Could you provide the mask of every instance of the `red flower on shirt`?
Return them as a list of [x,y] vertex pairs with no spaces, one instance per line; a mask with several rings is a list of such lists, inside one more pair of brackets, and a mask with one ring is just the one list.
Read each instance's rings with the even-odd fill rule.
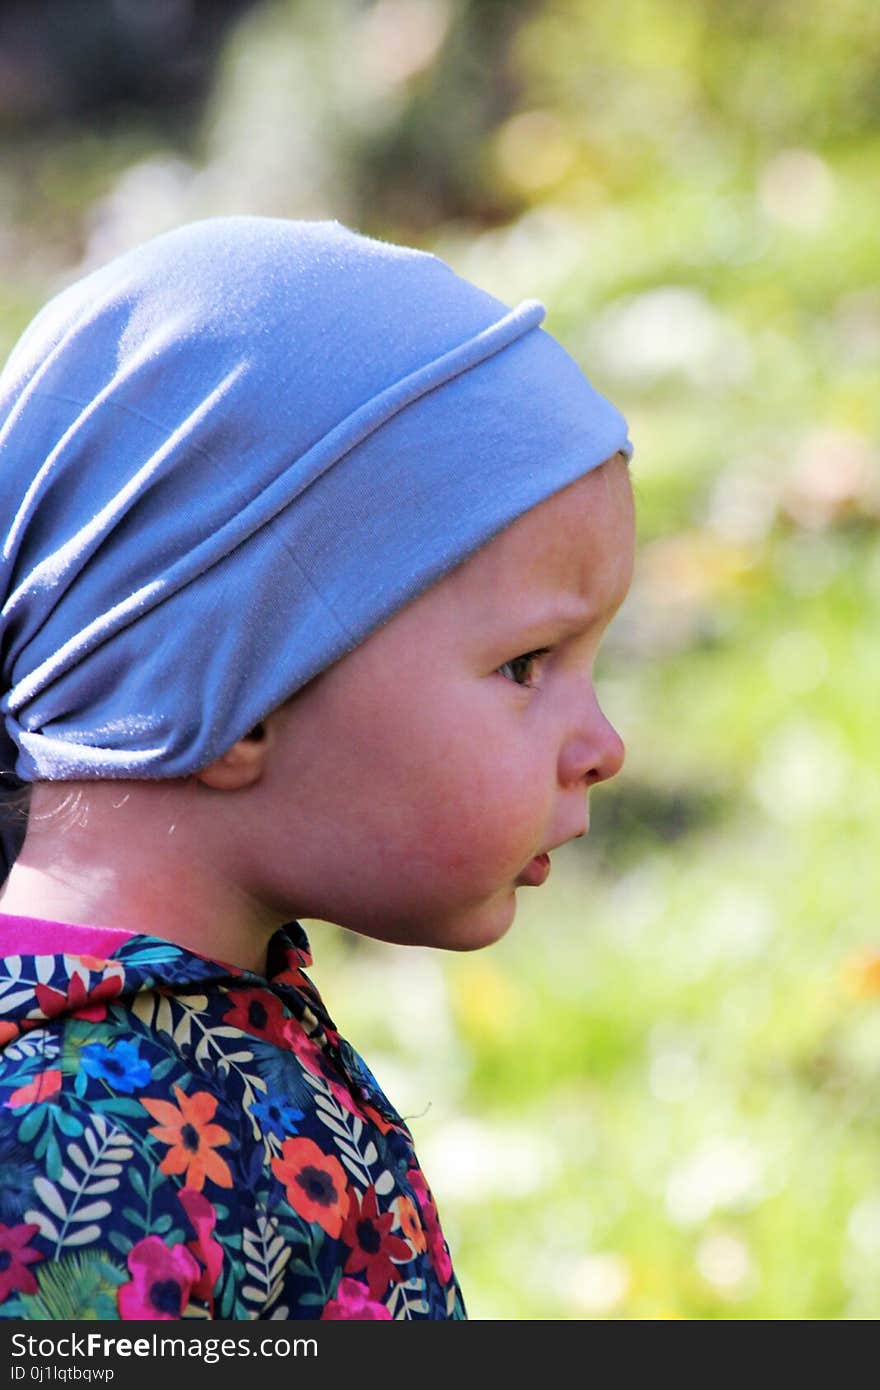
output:
[[25,1223],[14,1226],[0,1225],[0,1302],[6,1299],[10,1292],[15,1291],[29,1294],[37,1291],[38,1286],[33,1274],[27,1266],[43,1259],[43,1253],[30,1247],[28,1243],[40,1229],[38,1225],[31,1223]]
[[401,1282],[404,1271],[392,1261],[409,1261],[413,1256],[407,1241],[389,1233],[396,1220],[393,1210],[379,1215],[375,1187],[371,1185],[360,1200],[354,1192],[342,1236],[342,1241],[352,1249],[343,1269],[346,1274],[365,1271],[371,1298],[377,1298],[384,1293],[390,1281]]
[[285,1016],[283,1005],[278,997],[265,989],[229,990],[228,998],[232,1006],[223,1018],[223,1023],[236,1027],[247,1033],[277,1045],[283,1042],[285,1035],[285,1028],[289,1021]]
[[72,973],[66,994],[54,988],[38,983],[33,991],[44,1016],[51,1019],[67,1014],[90,1021],[100,1021],[106,1017],[106,1002],[120,994],[123,986],[123,978],[121,973],[103,977],[90,991],[81,975]]
[[[317,994],[316,990],[310,979],[306,976],[300,963],[293,953],[288,953],[288,968],[272,976],[272,985],[284,985],[305,992],[307,996]],[[311,966],[311,958],[305,963]]]

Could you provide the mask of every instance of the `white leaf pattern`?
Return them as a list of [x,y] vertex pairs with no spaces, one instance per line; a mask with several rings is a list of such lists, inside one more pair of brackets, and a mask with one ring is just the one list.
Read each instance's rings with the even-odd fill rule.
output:
[[347,1153],[341,1152],[341,1159],[342,1163],[359,1182],[363,1182],[365,1177],[367,1180],[365,1186],[369,1186],[369,1175],[365,1170],[361,1163],[353,1161]]
[[33,988],[27,987],[13,994],[8,993],[3,996],[3,1007],[5,1013],[10,1013],[19,1006],[33,997]]
[[257,1215],[258,1230],[245,1227],[243,1232],[242,1247],[245,1257],[245,1265],[248,1275],[260,1284],[248,1284],[242,1288],[241,1295],[244,1300],[262,1310],[278,1295],[282,1284],[284,1272],[292,1254],[292,1248],[288,1242],[278,1235],[273,1223],[262,1214]]
[[42,1176],[36,1176],[33,1182],[34,1189],[47,1208],[56,1216],[63,1220],[67,1220],[67,1209],[55,1185],[49,1180]]
[[25,1212],[24,1217],[25,1222],[35,1224],[39,1227],[40,1233],[46,1238],[57,1242],[59,1235],[58,1231],[51,1219],[43,1212],[32,1209]]
[[67,1153],[69,1158],[83,1171],[89,1171],[90,1165],[88,1160],[79,1144],[73,1142],[68,1147]]
[[47,984],[53,977],[55,970],[55,958],[52,956],[40,956],[35,958],[36,974],[37,978],[40,983]]
[[96,1225],[90,1225],[77,1230],[68,1236],[63,1242],[65,1246],[80,1246],[97,1240],[101,1234],[101,1228]]
[[112,1209],[111,1204],[106,1201],[97,1201],[70,1213],[70,1221],[78,1223],[87,1220],[99,1220],[109,1214]]

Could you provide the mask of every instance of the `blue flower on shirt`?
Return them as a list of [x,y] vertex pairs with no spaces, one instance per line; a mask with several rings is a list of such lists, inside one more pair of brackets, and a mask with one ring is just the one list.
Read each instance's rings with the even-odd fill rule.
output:
[[258,1122],[263,1130],[280,1138],[297,1134],[296,1122],[304,1118],[304,1112],[278,1097],[253,1103],[250,1108],[251,1114]]
[[81,1052],[81,1067],[89,1076],[106,1081],[113,1089],[129,1095],[150,1081],[151,1071],[148,1062],[139,1056],[137,1043],[118,1041],[112,1049],[98,1042],[86,1045]]

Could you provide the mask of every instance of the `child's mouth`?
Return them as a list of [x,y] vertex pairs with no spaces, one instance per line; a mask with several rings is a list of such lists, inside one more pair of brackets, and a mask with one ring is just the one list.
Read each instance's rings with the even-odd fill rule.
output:
[[541,886],[549,875],[551,864],[549,854],[543,853],[533,858],[519,874],[516,881],[519,886]]

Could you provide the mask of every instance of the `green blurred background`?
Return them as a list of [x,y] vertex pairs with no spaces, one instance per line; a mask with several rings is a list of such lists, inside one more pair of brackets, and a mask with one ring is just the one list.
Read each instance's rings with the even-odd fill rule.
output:
[[230,212],[337,217],[367,233],[435,249],[460,272],[506,300],[543,298],[551,328],[631,421],[641,544],[634,591],[610,635],[598,675],[601,699],[630,748],[624,774],[595,795],[591,837],[559,852],[546,887],[523,891],[515,928],[491,951],[463,957],[376,945],[310,922],[318,981],[336,1018],[410,1122],[451,1243],[471,1315],[476,1318],[877,1318],[880,1310],[880,846],[878,832],[880,264],[876,234],[880,177],[880,6],[870,0],[342,0],[155,0],[24,0],[0,5],[0,354],[52,290],[144,237],[198,216]]

